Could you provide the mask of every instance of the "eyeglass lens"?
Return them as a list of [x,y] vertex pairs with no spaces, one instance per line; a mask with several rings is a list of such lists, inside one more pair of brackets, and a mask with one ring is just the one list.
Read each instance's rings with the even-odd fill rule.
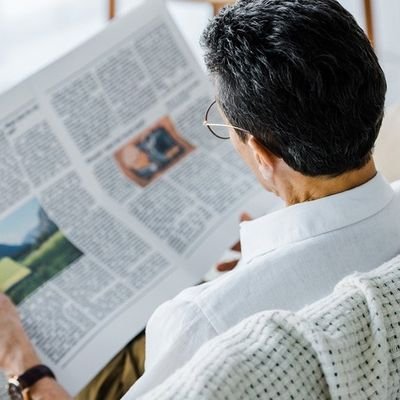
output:
[[207,115],[207,121],[210,125],[211,124],[208,128],[213,134],[219,138],[225,139],[229,139],[230,138],[229,127],[223,126],[218,126],[218,124],[227,124],[222,117],[218,108],[218,106],[215,102],[210,108]]

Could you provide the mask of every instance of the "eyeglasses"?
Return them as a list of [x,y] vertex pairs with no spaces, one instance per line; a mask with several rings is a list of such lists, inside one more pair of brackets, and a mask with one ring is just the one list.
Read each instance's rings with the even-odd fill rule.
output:
[[[230,139],[230,129],[238,130],[247,134],[252,135],[249,131],[235,126],[221,123],[217,123],[219,121],[223,122],[222,116],[217,107],[217,102],[215,99],[210,105],[207,110],[205,114],[203,125],[207,127],[212,134],[216,137],[220,139],[226,140]],[[272,153],[278,157],[282,159],[282,153],[280,149],[277,145],[270,141],[268,143],[259,139],[257,139],[259,142],[261,144]],[[210,123],[209,120],[214,121],[218,121]]]
[[[220,123],[216,123],[219,121],[223,122],[220,114],[217,108],[217,103],[215,99],[208,108],[205,114],[203,125],[208,128],[211,133],[215,136],[220,139],[224,139],[225,140],[230,139],[229,129],[233,129],[241,131],[246,133],[250,133],[247,130],[231,125]],[[209,120],[216,121],[210,123]]]

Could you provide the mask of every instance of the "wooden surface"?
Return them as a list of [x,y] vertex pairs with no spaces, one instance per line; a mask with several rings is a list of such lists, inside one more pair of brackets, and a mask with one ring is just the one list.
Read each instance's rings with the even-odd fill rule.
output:
[[221,8],[228,4],[230,4],[234,2],[232,1],[214,0],[205,0],[208,2],[212,5],[214,14],[215,15],[219,12]]
[[374,30],[373,9],[373,4],[372,0],[364,0],[365,19],[366,23],[366,28],[367,34],[372,45],[374,46]]
[[[221,8],[227,4],[231,4],[235,1],[233,0],[188,0],[191,1],[208,2],[213,8],[214,14],[218,13],[218,12]],[[110,20],[114,18],[116,16],[116,12],[117,0],[108,0],[108,17]]]
[[116,0],[108,0],[108,17],[110,20],[114,18],[116,14]]
[[[373,0],[364,0],[364,8],[365,14],[366,28],[367,34],[373,46],[374,44],[374,30],[373,7]],[[234,0],[190,0],[193,1],[209,2],[213,9],[214,15],[218,13],[222,7],[226,5],[226,4],[230,4],[234,2]],[[111,21],[116,15],[116,4],[117,0],[108,0],[108,17]]]

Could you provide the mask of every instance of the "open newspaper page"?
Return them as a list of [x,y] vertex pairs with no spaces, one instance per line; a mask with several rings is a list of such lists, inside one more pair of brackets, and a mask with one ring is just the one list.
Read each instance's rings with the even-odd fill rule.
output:
[[272,197],[264,194],[226,141],[218,141],[202,127],[203,114],[212,99],[208,82],[173,23],[161,1],[153,1],[112,24],[103,32],[70,54],[34,76],[0,98],[0,188],[0,290],[8,294],[19,307],[24,325],[44,362],[53,368],[60,382],[74,395],[107,363],[118,350],[143,329],[149,316],[159,304],[189,285],[198,283],[222,252],[237,239],[239,214],[244,211],[257,215],[277,207],[279,203]]

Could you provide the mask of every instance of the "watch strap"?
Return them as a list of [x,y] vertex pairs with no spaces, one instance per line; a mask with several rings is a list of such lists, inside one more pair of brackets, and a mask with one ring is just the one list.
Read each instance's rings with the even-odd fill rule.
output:
[[48,377],[56,380],[54,373],[47,366],[43,365],[38,365],[30,368],[17,378],[20,384],[21,390],[23,390],[32,386],[38,381],[43,378]]

